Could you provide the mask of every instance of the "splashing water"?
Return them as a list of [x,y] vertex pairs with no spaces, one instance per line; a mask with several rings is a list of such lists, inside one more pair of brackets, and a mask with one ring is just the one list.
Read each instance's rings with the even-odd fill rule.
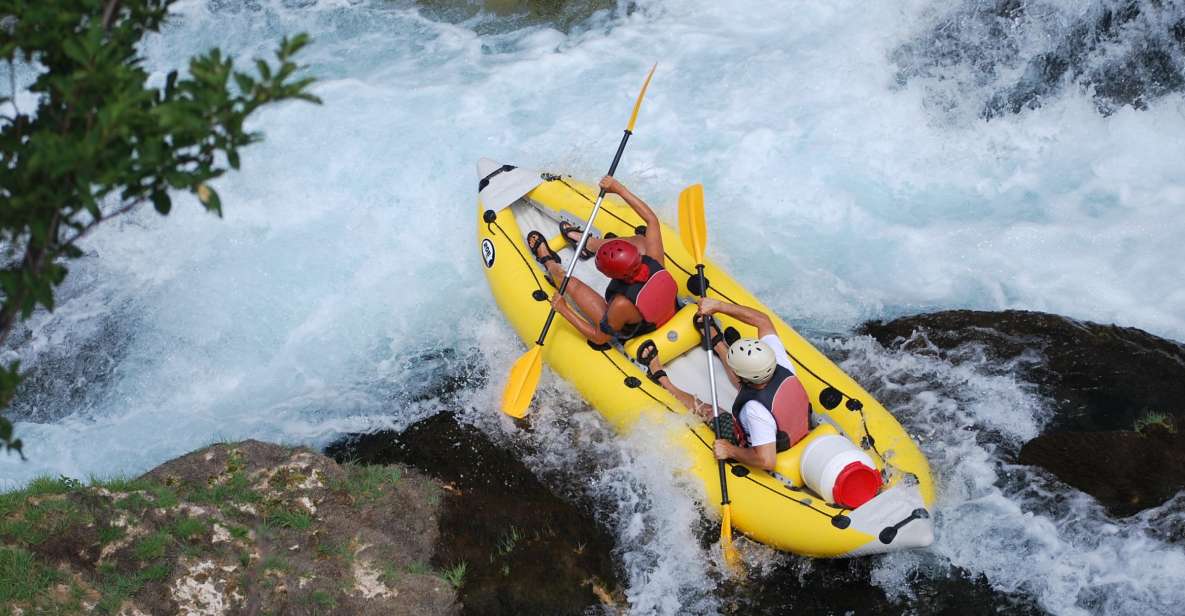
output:
[[[711,254],[778,312],[818,340],[864,321],[934,308],[1033,308],[1185,338],[1182,153],[1185,149],[1185,103],[1171,78],[1116,83],[1143,40],[1154,42],[1156,75],[1180,74],[1179,1],[1127,3],[1143,11],[1100,35],[1099,21],[1115,2],[1003,2],[988,16],[979,2],[790,2],[745,4],[658,0],[589,7],[587,17],[552,22],[502,18],[460,7],[356,0],[183,1],[165,31],[145,42],[146,65],[158,80],[187,57],[215,44],[243,59],[268,53],[282,34],[309,30],[315,42],[305,55],[325,106],[285,105],[254,121],[267,140],[244,152],[243,171],[218,182],[227,215],[220,222],[183,197],[166,220],[144,211],[91,236],[51,315],[37,315],[6,354],[32,372],[14,414],[31,462],[0,457],[0,476],[16,483],[46,473],[78,476],[137,473],[214,440],[248,437],[320,445],[345,432],[404,426],[443,407],[465,409],[470,421],[518,446],[555,485],[593,504],[618,536],[635,613],[714,612],[718,571],[696,537],[698,488],[670,478],[682,461],[651,445],[668,426],[656,425],[617,439],[558,382],[545,387],[534,435],[515,434],[493,411],[504,369],[522,349],[490,301],[473,243],[474,161],[481,156],[594,179],[605,169],[646,68],[661,63],[618,175],[672,221],[678,189],[698,180],[706,185]],[[953,565],[981,575],[1001,591],[1026,595],[1053,613],[1161,611],[1185,601],[1182,554],[1164,539],[1183,526],[1181,497],[1134,518],[1112,521],[1092,501],[1009,459],[1022,442],[1038,434],[1048,412],[1029,388],[980,356],[953,364],[878,349],[865,339],[826,338],[827,347],[920,437],[939,480],[938,543],[929,551],[880,557],[874,580],[892,596],[907,598],[912,575]],[[1039,80],[1041,55],[1062,58],[1068,67],[1053,80]],[[1147,87],[1138,104],[1114,92]],[[571,469],[598,469],[592,479]]]
[[1036,435],[1049,410],[1030,385],[1013,380],[1007,367],[994,364],[977,344],[965,345],[948,361],[929,354],[886,350],[869,337],[829,341],[828,352],[846,357],[840,366],[870,385],[870,392],[897,411],[905,426],[918,439],[937,472],[941,487],[936,508],[936,544],[926,551],[885,555],[872,578],[890,596],[909,596],[909,578],[922,571],[941,576],[949,563],[986,576],[996,590],[1033,598],[1041,607],[1055,614],[1093,614],[1168,613],[1185,598],[1185,551],[1171,529],[1185,523],[1185,494],[1141,515],[1118,521],[1109,517],[1098,503],[1081,492],[1069,490],[1038,469],[1014,463],[1022,444]]

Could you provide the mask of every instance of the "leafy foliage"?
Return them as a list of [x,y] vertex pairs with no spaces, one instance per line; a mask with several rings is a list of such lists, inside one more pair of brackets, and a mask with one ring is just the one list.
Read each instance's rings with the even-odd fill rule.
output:
[[[83,256],[77,243],[99,224],[149,203],[163,216],[171,211],[173,191],[190,191],[211,214],[222,215],[221,199],[208,182],[240,166],[240,149],[261,139],[261,135],[244,129],[245,121],[261,107],[284,100],[321,101],[307,91],[314,79],[300,76],[294,57],[309,41],[305,33],[281,40],[274,62],[256,59],[253,74],[234,70],[234,61],[216,49],[190,59],[187,76],[170,71],[161,87],[151,87],[136,48],[143,37],[160,29],[174,0],[0,0],[0,59],[8,63],[10,93],[0,98],[0,344],[4,343],[17,321],[28,318],[38,306],[54,310],[54,290],[67,275],[66,261]],[[8,406],[20,381],[19,362],[0,367],[0,410]],[[37,74],[27,91],[37,99],[36,109],[22,110],[17,102],[17,67]],[[22,445],[8,420],[0,415],[0,446],[20,454]]]

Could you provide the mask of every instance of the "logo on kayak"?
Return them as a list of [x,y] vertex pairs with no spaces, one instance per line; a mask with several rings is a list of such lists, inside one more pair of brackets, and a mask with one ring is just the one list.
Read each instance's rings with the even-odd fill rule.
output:
[[490,269],[493,265],[495,260],[495,250],[492,242],[488,239],[484,239],[482,242],[482,254],[485,266]]

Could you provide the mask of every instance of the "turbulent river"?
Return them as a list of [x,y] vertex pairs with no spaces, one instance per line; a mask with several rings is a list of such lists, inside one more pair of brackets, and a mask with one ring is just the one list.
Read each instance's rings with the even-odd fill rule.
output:
[[[917,583],[957,568],[1052,614],[1170,613],[1185,605],[1185,549],[1162,539],[1164,528],[1185,528],[1185,495],[1131,518],[1113,519],[1090,498],[1017,465],[1005,454],[1038,434],[1051,412],[1030,387],[979,357],[952,364],[887,350],[850,332],[863,321],[943,308],[1032,309],[1138,328],[1185,340],[1185,97],[1185,2],[1092,1],[721,2],[704,0],[582,2],[515,15],[512,2],[466,3],[365,0],[195,0],[181,2],[164,31],[147,39],[143,52],[155,79],[213,45],[244,59],[271,53],[282,34],[308,31],[315,41],[303,54],[325,105],[292,104],[264,111],[252,124],[267,140],[244,151],[242,172],[219,180],[225,219],[204,215],[193,199],[179,198],[169,218],[141,211],[92,235],[62,290],[55,313],[36,315],[5,355],[21,359],[31,376],[13,415],[31,461],[0,455],[0,487],[14,487],[37,475],[101,476],[137,473],[213,441],[254,438],[322,446],[345,433],[406,426],[445,407],[523,454],[556,488],[590,504],[615,535],[630,608],[636,614],[720,611],[716,552],[700,547],[697,487],[671,478],[672,452],[652,446],[670,426],[655,423],[619,439],[563,384],[545,375],[532,433],[517,431],[495,411],[505,369],[524,348],[505,325],[487,289],[474,239],[475,161],[481,156],[593,180],[606,169],[646,69],[660,63],[618,176],[672,221],[680,188],[705,183],[712,256],[895,410],[929,455],[938,484],[937,543],[928,550],[877,557],[871,580],[891,597],[909,597]],[[747,544],[748,559],[771,568],[791,558]]]

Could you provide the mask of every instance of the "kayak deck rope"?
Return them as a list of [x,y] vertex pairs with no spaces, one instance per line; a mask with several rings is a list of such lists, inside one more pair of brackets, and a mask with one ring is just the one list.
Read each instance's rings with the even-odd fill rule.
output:
[[518,242],[514,241],[508,233],[495,221],[489,222],[486,229],[492,233],[491,226],[497,229],[514,249],[532,276],[539,292],[546,293],[539,279],[535,269],[519,248]]
[[[840,394],[841,398],[846,398],[850,401],[846,406],[851,410],[858,410],[861,418],[861,425],[864,432],[864,440],[881,461],[884,466],[888,467],[889,463],[875,445],[876,438],[872,436],[868,427],[862,404],[859,399],[845,393],[813,370],[787,349],[787,354],[796,366],[804,370],[827,388],[831,389]],[[546,181],[557,181],[590,203],[594,202],[588,195],[571,185],[559,174],[542,173],[540,178]],[[685,267],[669,254],[664,252],[665,259],[688,276],[697,275]],[[729,302],[736,304],[736,302],[718,289],[713,288],[709,282],[705,292],[710,291]],[[623,224],[632,227],[637,226],[610,210],[606,209],[603,211]],[[856,404],[858,409],[852,409],[852,403]]]
[[[841,527],[836,520],[840,518],[847,518],[843,515],[848,509],[839,509],[839,513],[834,515],[816,507],[811,503],[801,500],[793,495],[782,492],[753,478],[752,472],[746,472],[743,476],[733,472],[733,476],[749,481],[764,489],[831,519],[838,528],[846,528],[846,525]],[[639,384],[636,388],[640,390],[657,404],[669,412],[675,414],[682,414],[661,400],[646,389],[643,385]],[[620,373],[628,378],[632,376],[622,368],[608,351],[601,351],[601,353]],[[692,427],[688,426],[690,432],[706,449],[713,450],[714,444],[704,439],[701,434]],[[737,466],[736,462],[726,462],[726,465],[731,469]],[[784,486],[788,489],[796,491],[801,489]],[[740,466],[748,471],[748,467]],[[707,422],[702,422],[707,426]]]

